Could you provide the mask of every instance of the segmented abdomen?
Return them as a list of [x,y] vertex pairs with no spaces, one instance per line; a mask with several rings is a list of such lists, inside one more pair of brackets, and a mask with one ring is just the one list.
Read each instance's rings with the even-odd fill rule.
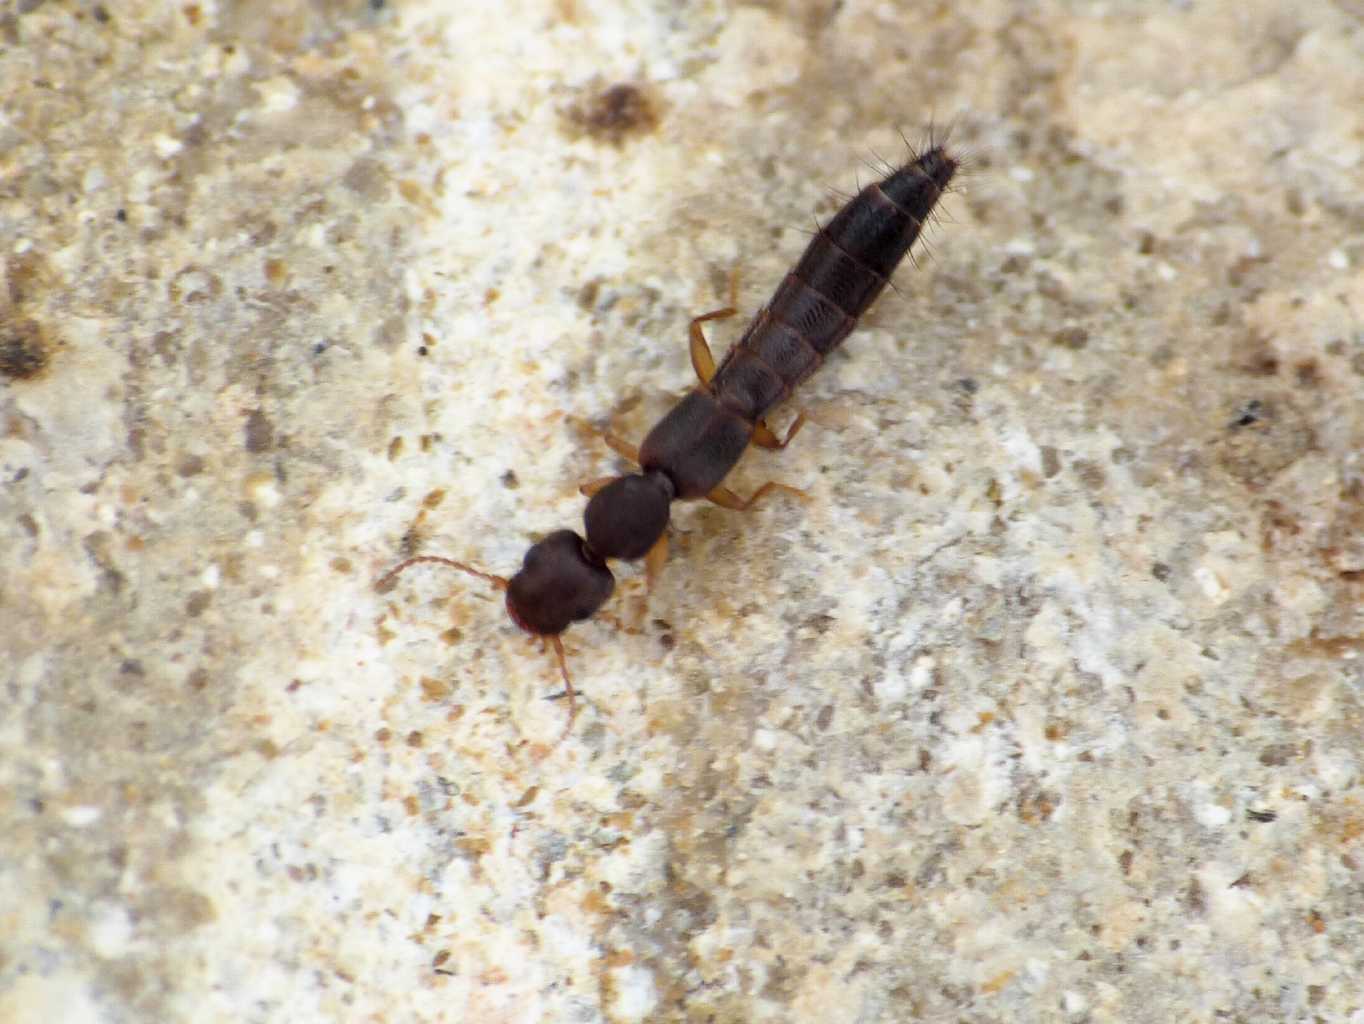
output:
[[875,299],[919,235],[923,225],[957,169],[957,161],[937,145],[881,181],[866,187],[815,235],[794,270],[786,276],[769,303],[725,357],[710,384],[709,390],[725,408],[754,423],[820,366],[825,356],[840,344]]

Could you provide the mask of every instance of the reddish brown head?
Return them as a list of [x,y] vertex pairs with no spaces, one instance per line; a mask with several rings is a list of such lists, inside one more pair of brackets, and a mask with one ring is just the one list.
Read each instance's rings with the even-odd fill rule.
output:
[[590,618],[613,593],[614,578],[602,559],[594,554],[577,534],[570,530],[559,530],[550,534],[530,548],[524,558],[522,567],[509,581],[506,592],[506,603],[509,614],[516,624],[532,634],[547,636],[560,634],[574,622]]

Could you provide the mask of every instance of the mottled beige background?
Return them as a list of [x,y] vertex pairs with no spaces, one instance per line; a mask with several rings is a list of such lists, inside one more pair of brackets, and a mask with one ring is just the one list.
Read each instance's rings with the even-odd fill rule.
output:
[[[18,0],[0,20],[0,1021],[1350,1022],[1364,1021],[1364,272],[1364,11],[1357,2],[1015,3],[805,2],[98,3]],[[689,505],[676,513],[672,561],[644,610],[639,572],[625,566],[614,614],[568,634],[583,708],[568,739],[553,663],[509,624],[489,587],[453,572],[415,571],[384,596],[370,584],[404,552],[443,552],[507,574],[535,536],[580,521],[578,483],[616,470],[596,430],[639,436],[689,382],[686,318],[722,303],[732,267],[751,314],[798,255],[808,229],[934,117],[950,122],[973,167],[918,260],[801,397],[813,423],[784,454],[754,453],[735,476],[740,491],[773,477],[811,492],[743,515]]]

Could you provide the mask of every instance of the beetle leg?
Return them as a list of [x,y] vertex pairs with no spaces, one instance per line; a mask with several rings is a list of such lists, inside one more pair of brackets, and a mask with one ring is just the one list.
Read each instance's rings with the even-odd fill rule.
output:
[[772,450],[779,450],[785,448],[802,428],[807,419],[805,413],[801,411],[787,430],[784,437],[779,440],[765,422],[760,420],[755,426],[752,442],[758,446]]
[[629,461],[636,464],[640,463],[638,448],[608,430],[603,435],[604,440],[610,448]]
[[583,495],[589,497],[593,496],[608,485],[619,478],[615,476],[608,476],[595,479],[580,485],[579,492]]
[[714,358],[700,326],[704,321],[726,319],[737,314],[738,271],[736,266],[729,275],[729,301],[726,307],[706,313],[691,320],[689,327],[691,361],[698,378],[703,385],[709,384],[715,374],[716,366]]
[[666,563],[668,552],[668,542],[667,533],[664,532],[646,554],[645,561],[647,591],[651,592]]
[[810,500],[810,495],[806,492],[794,487],[773,481],[768,481],[761,486],[748,499],[743,499],[727,488],[719,485],[707,494],[706,499],[720,507],[738,511],[747,511],[771,491],[782,491],[803,500]]

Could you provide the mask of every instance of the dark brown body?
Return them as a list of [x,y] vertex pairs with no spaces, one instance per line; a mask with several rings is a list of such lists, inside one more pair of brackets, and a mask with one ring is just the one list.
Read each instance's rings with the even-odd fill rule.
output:
[[882,181],[866,187],[814,236],[802,257],[720,365],[711,381],[698,386],[654,427],[640,448],[640,465],[646,470],[659,469],[671,479],[679,500],[705,497],[721,483],[744,453],[762,416],[790,395],[852,331],[858,318],[868,309],[909,250],[956,169],[956,162],[937,146]]
[[569,530],[556,531],[529,548],[520,569],[510,581],[435,555],[407,559],[384,577],[385,584],[412,563],[438,562],[478,575],[505,589],[508,612],[520,627],[555,641],[569,694],[573,693],[557,636],[573,622],[591,617],[611,595],[615,584],[607,560],[649,558],[651,571],[666,553],[664,539],[672,501],[705,498],[729,508],[746,509],[766,491],[784,486],[769,483],[745,502],[720,486],[750,443],[781,448],[762,418],[822,364],[826,356],[846,338],[908,252],[957,169],[957,161],[939,144],[929,150],[858,194],[813,238],[800,260],[719,366],[714,368],[699,322],[734,313],[730,308],[696,318],[692,324],[692,359],[702,382],[651,430],[637,454],[628,444],[607,436],[615,449],[636,458],[643,471],[590,485],[583,537]]

